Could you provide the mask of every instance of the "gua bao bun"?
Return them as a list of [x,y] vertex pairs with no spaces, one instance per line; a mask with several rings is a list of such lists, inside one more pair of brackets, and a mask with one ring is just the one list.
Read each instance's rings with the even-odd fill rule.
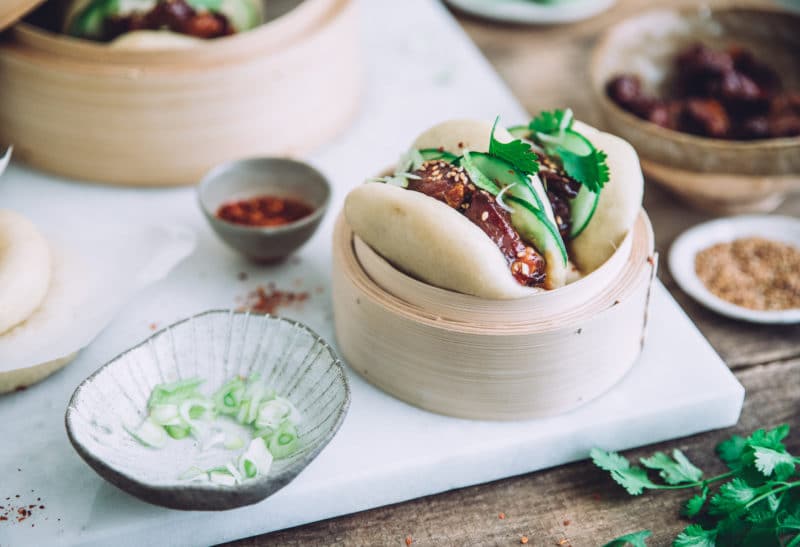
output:
[[[527,144],[519,139],[505,149],[513,149],[510,156],[499,149],[515,138],[506,130],[481,121],[455,120],[440,123],[421,134],[412,145],[411,163],[400,167],[401,171],[379,183],[370,182],[351,191],[345,201],[345,217],[356,235],[399,269],[434,286],[489,299],[514,299],[557,288],[581,276],[569,275],[573,262],[584,276],[597,268],[612,255],[632,226],[641,206],[643,180],[635,151],[624,141],[572,120],[569,111],[568,133],[579,133],[580,140],[602,166],[594,174],[608,168],[606,176],[598,175],[597,192],[566,176],[566,168],[534,144],[549,172],[536,172],[535,157]],[[546,190],[539,174],[551,181],[557,175],[585,191],[567,202],[554,197],[555,187]],[[554,213],[554,207],[569,217],[569,221]]]
[[62,29],[64,33],[75,37],[105,42],[113,41],[114,47],[132,49],[155,49],[184,48],[201,39],[215,38],[252,29],[264,22],[263,0],[220,0],[214,3],[203,0],[67,0]]
[[28,219],[18,213],[8,210],[0,210],[0,334],[25,321],[42,303],[48,291],[51,278],[51,255],[48,242]]

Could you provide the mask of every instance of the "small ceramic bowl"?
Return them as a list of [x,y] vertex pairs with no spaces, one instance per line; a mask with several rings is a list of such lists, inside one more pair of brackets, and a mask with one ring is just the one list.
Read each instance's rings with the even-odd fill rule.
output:
[[609,9],[615,4],[617,0],[551,0],[547,2],[534,2],[530,0],[446,0],[455,8],[475,16],[501,22],[519,24],[545,25],[574,23],[597,15]]
[[750,141],[738,141],[707,138],[667,129],[641,119],[621,108],[606,95],[606,83],[619,74],[630,73],[639,75],[648,92],[661,96],[675,54],[698,41],[716,49],[733,45],[744,47],[766,62],[780,74],[786,90],[800,90],[800,66],[797,62],[797,53],[800,49],[800,16],[779,9],[735,7],[721,8],[696,8],[655,10],[635,15],[611,27],[600,39],[593,53],[590,70],[593,92],[605,120],[606,129],[632,143],[639,154],[644,172],[650,178],[664,185],[694,206],[717,213],[762,212],[772,210],[780,204],[788,193],[800,191],[800,137],[779,138]]
[[[201,208],[214,230],[223,241],[252,260],[259,262],[272,262],[281,260],[300,248],[313,234],[322,220],[330,198],[330,185],[326,178],[318,171],[306,163],[286,158],[269,158],[265,157],[231,161],[215,168],[208,173],[198,185],[198,196]],[[271,227],[254,227],[231,223],[217,218],[216,213],[223,203],[260,196],[267,195],[298,199],[313,207],[314,211],[309,215],[289,224]]]
[[[223,510],[259,502],[288,484],[312,461],[334,436],[342,423],[349,405],[350,391],[343,366],[331,347],[305,325],[284,318],[227,311],[209,311],[169,326],[109,362],[80,384],[70,400],[65,416],[68,438],[81,457],[101,476],[120,488],[150,503],[183,510]],[[257,374],[268,385],[295,405],[303,418],[297,426],[299,449],[286,459],[275,459],[268,475],[247,480],[235,486],[180,480],[181,474],[192,467],[204,469],[223,465],[239,454],[219,446],[201,451],[194,439],[169,440],[163,448],[153,449],[140,444],[125,430],[137,427],[146,416],[147,398],[156,384],[197,377],[206,380],[201,389],[210,394],[233,376],[249,377]]]
[[781,324],[800,323],[800,308],[769,311],[748,309],[734,304],[718,297],[709,291],[697,275],[695,269],[695,256],[701,251],[718,243],[729,242],[739,238],[757,236],[784,242],[800,248],[800,220],[791,217],[768,215],[744,215],[735,217],[723,218],[707,222],[694,227],[681,234],[672,245],[669,255],[669,269],[674,279],[683,290],[698,302],[721,315],[748,322]]

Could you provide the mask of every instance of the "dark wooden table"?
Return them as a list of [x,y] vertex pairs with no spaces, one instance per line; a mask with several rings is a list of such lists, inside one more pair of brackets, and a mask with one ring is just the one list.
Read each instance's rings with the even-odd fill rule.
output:
[[[235,542],[235,546],[310,545],[403,545],[410,535],[414,545],[519,545],[521,536],[528,536],[530,546],[598,546],[621,534],[646,528],[653,530],[650,546],[667,545],[686,524],[678,515],[678,506],[686,495],[676,492],[630,498],[605,475],[586,461],[398,504]],[[679,447],[706,472],[723,470],[712,451],[718,442],[734,434],[788,422],[795,428],[788,448],[800,453],[800,326],[756,326],[725,319],[696,304],[678,288],[665,268],[666,252],[677,235],[687,228],[712,217],[689,209],[655,184],[647,184],[645,206],[651,216],[662,261],[659,277],[746,387],[745,405],[738,426],[630,451],[630,456],[639,457],[657,450]],[[530,112],[570,105],[580,119],[600,124],[588,94],[586,71],[587,53],[601,31],[611,23],[643,7],[641,0],[620,0],[612,10],[592,20],[564,27],[531,28],[499,25],[457,14],[460,22]],[[776,211],[780,214],[800,216],[800,196],[793,197]],[[675,5],[679,1],[651,0],[647,4]],[[651,328],[670,328],[666,324]]]

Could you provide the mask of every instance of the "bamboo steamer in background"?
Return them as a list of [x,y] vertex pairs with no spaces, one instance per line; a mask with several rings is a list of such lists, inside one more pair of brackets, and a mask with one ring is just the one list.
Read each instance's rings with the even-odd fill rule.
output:
[[800,192],[800,137],[778,138],[750,141],[725,140],[702,137],[667,129],[641,119],[621,108],[606,95],[605,86],[612,77],[624,73],[637,73],[649,91],[659,92],[669,83],[666,79],[674,55],[690,45],[699,41],[716,48],[735,45],[744,47],[771,66],[781,75],[786,88],[800,91],[800,65],[797,60],[800,49],[800,16],[775,9],[738,7],[709,9],[704,7],[679,10],[656,10],[636,15],[611,27],[596,45],[591,64],[592,89],[605,119],[605,129],[629,141],[638,150],[644,174],[668,188],[689,203],[702,209],[725,214],[774,210],[791,192]]
[[120,50],[105,45],[51,33],[24,22],[12,28],[9,39],[0,46],[0,142],[14,143],[15,157],[35,167],[70,178],[126,185],[171,185],[196,183],[209,168],[223,161],[250,156],[301,154],[327,141],[343,130],[356,111],[360,92],[360,70],[356,11],[353,0],[306,0],[287,13],[251,31],[205,42],[187,49],[152,51]]
[[630,370],[642,349],[650,291],[655,271],[652,228],[643,210],[631,232],[613,256],[597,271],[566,287],[516,300],[489,300],[440,289],[415,280],[393,267],[353,234],[342,214],[336,223],[333,245],[333,289],[334,321],[339,348],[349,365],[371,383],[406,402],[434,412],[471,419],[512,420],[552,415],[569,411],[605,393]]

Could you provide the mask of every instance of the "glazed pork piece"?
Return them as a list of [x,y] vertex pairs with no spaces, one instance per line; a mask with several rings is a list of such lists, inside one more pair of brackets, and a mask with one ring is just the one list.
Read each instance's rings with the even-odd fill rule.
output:
[[608,82],[606,92],[619,106],[641,118],[666,128],[713,138],[743,140],[800,136],[800,93],[784,91],[779,75],[749,51],[739,47],[717,50],[697,43],[679,54],[675,58],[667,96],[662,98],[651,96],[644,91],[640,77],[632,74],[619,75]]
[[545,270],[546,264],[544,258],[531,247],[525,244],[512,224],[510,214],[498,204],[493,196],[475,187],[462,167],[456,166],[444,161],[426,161],[419,169],[413,172],[416,178],[408,178],[408,189],[423,193],[438,200],[459,211],[482,230],[497,246],[506,258],[513,276],[520,284],[531,287],[541,286],[545,280]]

